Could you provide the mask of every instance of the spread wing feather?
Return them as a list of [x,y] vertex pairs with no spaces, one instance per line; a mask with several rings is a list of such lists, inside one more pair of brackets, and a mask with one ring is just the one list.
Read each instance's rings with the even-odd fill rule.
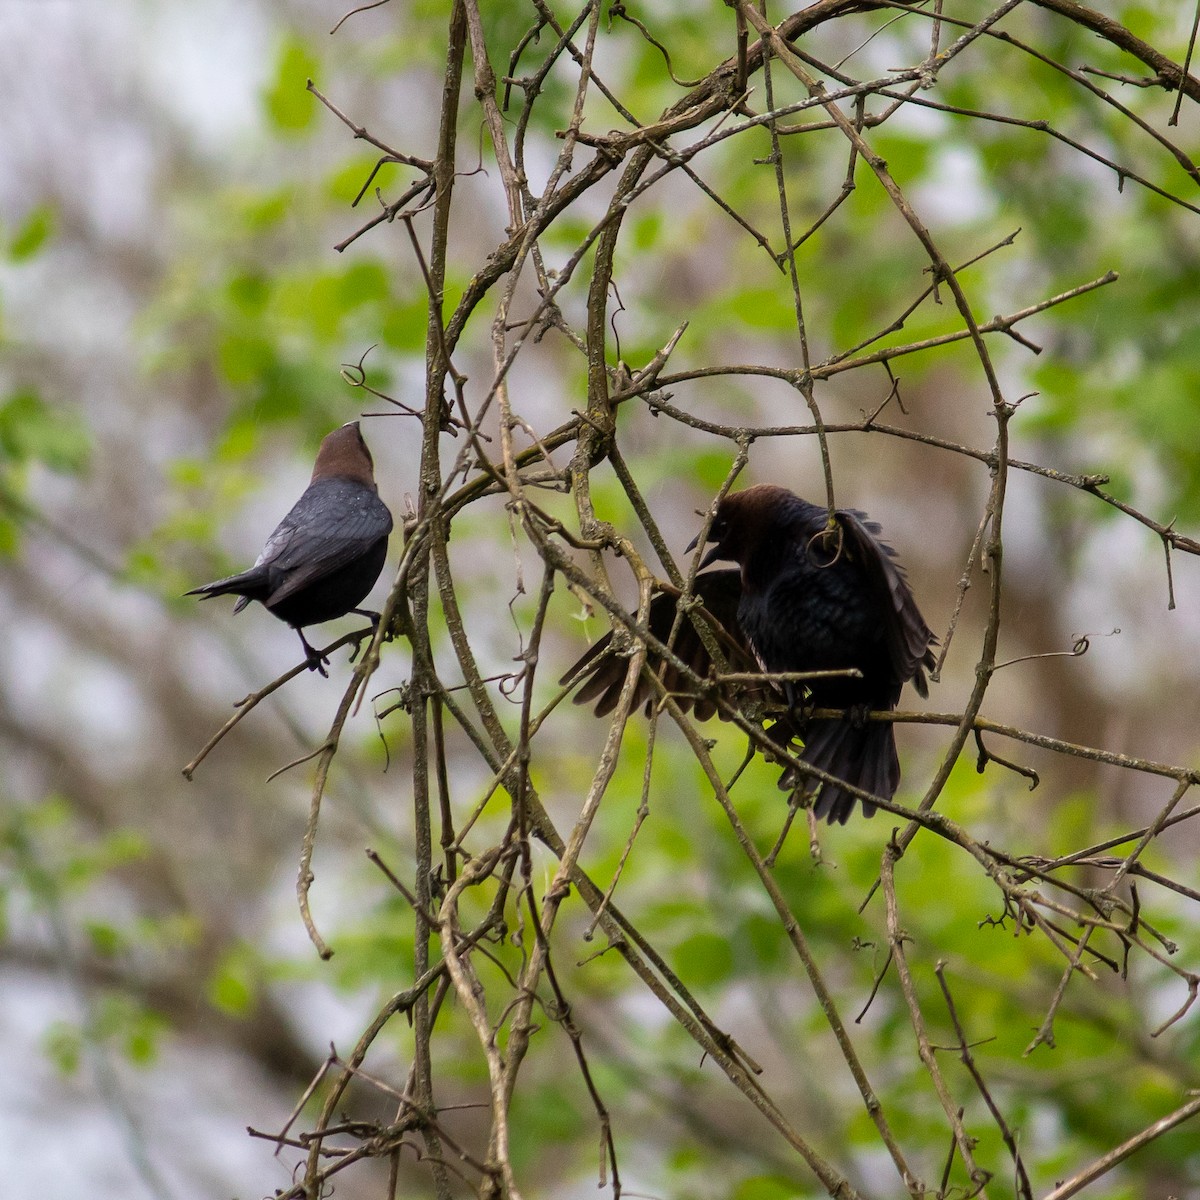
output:
[[[694,618],[704,621],[721,646],[734,670],[755,670],[755,660],[737,621],[737,608],[741,590],[739,570],[718,570],[697,575],[694,592],[703,606],[692,613]],[[615,709],[628,669],[628,659],[613,652],[613,634],[609,632],[592,645],[561,678],[560,683],[583,681],[573,700],[578,704],[594,704],[595,715],[603,717]],[[661,671],[662,682],[684,711],[693,710],[697,719],[706,720],[716,713],[717,707],[712,698],[699,695],[682,673],[651,650],[647,654],[645,671]],[[713,662],[691,619],[684,619],[677,630],[672,652],[700,677],[708,676]],[[678,590],[664,584],[651,598],[647,622],[650,633],[661,642],[667,642],[677,612]],[[651,680],[643,675],[636,685],[633,707],[645,705],[648,711],[658,693]]]
[[902,681],[911,680],[918,693],[924,698],[928,693],[925,671],[933,668],[936,660],[932,650],[937,640],[919,610],[903,569],[895,560],[895,551],[876,537],[881,528],[858,510],[838,510],[837,516],[846,536],[847,549],[862,565],[870,585],[879,597],[884,615],[886,644],[897,678]]

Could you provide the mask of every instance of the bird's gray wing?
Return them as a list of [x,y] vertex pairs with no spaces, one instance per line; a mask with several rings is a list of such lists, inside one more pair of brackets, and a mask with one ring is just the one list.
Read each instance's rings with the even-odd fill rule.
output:
[[360,558],[392,530],[392,518],[387,508],[374,492],[355,481],[332,479],[312,484],[269,538],[255,565],[268,567],[273,588],[264,602],[271,607]]

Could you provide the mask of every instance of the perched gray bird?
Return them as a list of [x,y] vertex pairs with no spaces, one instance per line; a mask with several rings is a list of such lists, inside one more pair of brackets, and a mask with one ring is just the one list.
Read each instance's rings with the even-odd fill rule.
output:
[[326,674],[323,664],[328,661],[304,638],[303,627],[322,623],[353,612],[377,621],[380,614],[357,608],[381,574],[393,521],[390,512],[378,496],[371,455],[361,435],[358,422],[348,423],[328,434],[321,443],[309,486],[271,535],[254,565],[245,572],[198,587],[185,594],[205,598],[232,593],[240,597],[233,610],[239,613],[252,599],[260,602],[278,618],[295,628],[302,641],[309,669]]

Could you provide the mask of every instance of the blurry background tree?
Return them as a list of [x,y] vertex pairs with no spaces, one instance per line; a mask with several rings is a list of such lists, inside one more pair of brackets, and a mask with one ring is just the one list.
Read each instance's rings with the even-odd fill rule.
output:
[[[0,73],[10,86],[0,137],[0,515],[4,785],[0,1034],[13,1081],[0,1107],[0,1157],[14,1194],[185,1195],[593,1195],[596,1190],[671,1197],[1200,1195],[1196,902],[1194,806],[1198,651],[1200,201],[1193,15],[1175,3],[878,4],[829,0],[793,10],[716,3],[385,3],[350,13],[317,3],[63,3],[0,5]],[[899,549],[946,656],[928,721],[899,729],[906,778],[893,811],[808,838],[760,758],[736,778],[748,733],[732,724],[694,726],[673,708],[601,721],[559,700],[558,675],[610,622],[631,628],[652,580],[689,567],[682,550],[733,475],[870,510]],[[384,498],[406,526],[392,546],[394,640],[271,691],[197,764],[233,703],[295,665],[295,636],[257,608],[240,617],[178,599],[185,588],[246,563],[302,486],[319,436],[362,411]]]

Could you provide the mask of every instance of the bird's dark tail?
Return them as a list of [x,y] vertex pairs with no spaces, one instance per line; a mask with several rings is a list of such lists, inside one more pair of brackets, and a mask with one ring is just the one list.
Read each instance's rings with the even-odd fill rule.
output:
[[[900,769],[891,722],[842,720],[811,720],[804,734],[804,746],[799,756],[806,763],[858,789],[891,800],[899,784]],[[788,769],[779,780],[780,788],[787,791],[820,789],[813,805],[815,817],[845,825],[860,798],[833,783],[823,782]],[[862,807],[865,818],[873,816],[877,808],[863,799]]]
[[209,583],[188,591],[185,595],[199,595],[204,599],[227,594],[238,595],[239,599],[233,611],[240,612],[253,599],[265,599],[268,589],[267,571],[257,565],[242,573]]

